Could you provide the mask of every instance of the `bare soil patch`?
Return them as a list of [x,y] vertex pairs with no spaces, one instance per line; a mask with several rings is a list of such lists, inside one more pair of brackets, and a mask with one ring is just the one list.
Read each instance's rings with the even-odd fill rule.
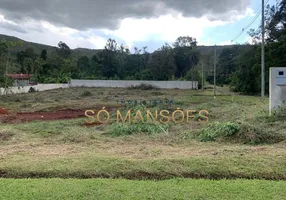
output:
[[[57,110],[46,112],[23,112],[9,115],[7,110],[3,108],[0,108],[0,123],[19,123],[23,122],[40,121],[62,120],[67,119],[72,119],[85,117],[85,111],[88,110],[93,110],[96,114],[100,109],[101,111],[101,107],[94,107],[96,108],[84,109],[71,109]],[[105,108],[107,111],[111,111],[123,106],[110,106]]]

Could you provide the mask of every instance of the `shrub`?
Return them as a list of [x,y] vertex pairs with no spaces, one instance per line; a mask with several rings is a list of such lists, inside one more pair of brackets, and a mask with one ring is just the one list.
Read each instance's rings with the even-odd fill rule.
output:
[[279,142],[284,140],[285,138],[284,136],[275,132],[263,129],[264,128],[257,127],[254,125],[247,124],[243,124],[241,125],[240,126],[240,130],[237,134],[236,138],[238,142],[246,144],[250,144],[254,145],[261,144],[271,144]]
[[85,91],[83,92],[82,92],[80,96],[85,97],[92,96],[92,93],[89,91]]
[[159,88],[150,84],[146,84],[142,83],[142,84],[134,86],[133,85],[127,88],[129,89],[133,89],[146,90],[150,90],[157,89]]
[[0,141],[7,141],[11,139],[15,134],[15,133],[9,130],[1,130],[0,133]]
[[209,141],[227,141],[237,143],[249,144],[253,145],[260,144],[271,144],[279,142],[284,140],[285,138],[283,135],[252,125],[245,123],[239,125],[235,123],[230,122],[222,123],[216,122],[201,130],[199,134],[199,139],[204,142]]
[[37,90],[32,87],[31,86],[28,92],[28,93],[32,93],[37,92],[35,91]]
[[109,134],[116,136],[129,135],[140,133],[144,133],[151,134],[162,132],[166,132],[168,128],[168,125],[162,124],[148,123],[138,122],[140,123],[132,124],[128,124],[116,123],[111,125],[110,129]]
[[204,142],[209,141],[214,141],[218,139],[219,138],[224,138],[229,137],[239,132],[239,127],[237,124],[230,122],[222,123],[216,122],[212,124],[211,124],[207,127],[201,130],[200,134],[199,135],[199,139]]
[[[165,132],[168,130],[169,126],[168,124],[161,124],[158,122],[147,122],[147,118],[145,114],[147,110],[147,108],[145,105],[141,104],[136,106],[132,109],[130,118],[131,120],[130,125],[128,122],[124,124],[122,123],[116,123],[111,125],[110,128],[109,134],[116,136],[129,135],[140,133],[154,134],[155,133],[161,132]],[[134,116],[135,118],[137,110],[140,110],[143,117],[144,122],[143,122],[139,119],[138,118],[137,122],[133,122]]]

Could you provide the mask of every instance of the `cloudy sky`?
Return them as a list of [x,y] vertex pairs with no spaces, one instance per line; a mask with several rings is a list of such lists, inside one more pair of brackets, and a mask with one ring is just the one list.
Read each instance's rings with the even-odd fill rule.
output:
[[[12,35],[28,41],[46,44],[56,46],[60,40],[65,42],[72,48],[82,47],[94,49],[103,48],[108,38],[113,38],[118,42],[128,46],[132,49],[135,46],[141,48],[148,45],[148,51],[152,51],[162,46],[165,42],[172,43],[178,37],[187,35],[196,38],[199,45],[230,44],[232,39],[236,38],[244,27],[249,24],[260,10],[261,4],[261,0],[0,0],[0,34]],[[246,32],[234,42],[237,43],[243,43],[248,40],[248,36]],[[260,16],[256,21],[250,28],[257,28],[260,22]],[[277,0],[269,0],[269,4],[274,4]]]

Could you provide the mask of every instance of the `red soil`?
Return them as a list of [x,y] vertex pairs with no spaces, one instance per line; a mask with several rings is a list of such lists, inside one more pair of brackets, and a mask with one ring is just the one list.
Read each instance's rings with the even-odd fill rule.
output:
[[0,107],[0,115],[8,115],[9,113],[7,112],[9,111],[4,108]]
[[[9,115],[7,110],[3,108],[0,108],[0,123],[12,123],[29,122],[37,120],[38,121],[58,120],[69,119],[85,117],[85,111],[88,110],[92,110],[96,113],[102,108],[79,110],[68,109],[66,110],[59,110],[48,112],[33,112],[27,113],[29,112],[23,113],[18,113],[15,115]],[[119,106],[116,106],[112,107],[107,107],[105,108],[108,112],[109,111],[119,108]],[[91,126],[93,125],[88,125]]]

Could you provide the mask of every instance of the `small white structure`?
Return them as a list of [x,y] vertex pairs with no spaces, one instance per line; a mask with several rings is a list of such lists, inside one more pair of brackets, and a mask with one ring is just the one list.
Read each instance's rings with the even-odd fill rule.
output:
[[9,94],[7,95],[11,94],[28,93],[28,92],[31,87],[35,89],[37,91],[42,91],[55,89],[64,88],[68,88],[71,86],[68,84],[39,84],[37,85],[28,86],[16,87],[9,87],[9,88],[5,90],[4,88],[0,88],[0,95]]
[[270,116],[275,110],[279,112],[279,108],[282,107],[286,106],[286,67],[272,67],[274,68],[270,68],[269,86],[270,94],[270,99],[269,106]]

